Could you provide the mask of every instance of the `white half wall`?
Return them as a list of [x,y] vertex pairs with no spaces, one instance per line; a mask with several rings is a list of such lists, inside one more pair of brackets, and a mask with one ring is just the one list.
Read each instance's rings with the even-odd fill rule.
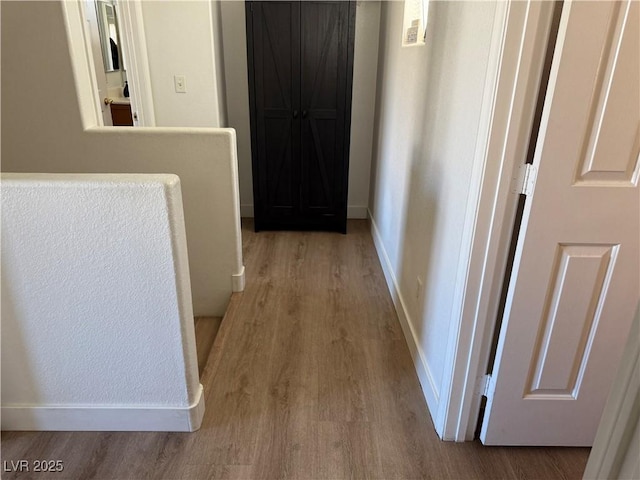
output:
[[199,383],[185,230],[179,178],[174,175],[88,175],[2,174],[2,285],[2,430],[135,430],[192,431],[199,428],[204,410],[202,387]]
[[430,2],[425,46],[401,47],[404,2],[386,2],[382,4],[374,146],[372,167],[370,207],[374,240],[416,367],[430,412],[441,435],[441,426],[435,422],[444,386],[450,379],[445,371],[450,325],[456,318],[456,286],[471,175],[473,166],[492,39],[495,2]]
[[[92,59],[87,57],[82,38],[82,20],[71,2],[64,5],[60,2],[8,2],[2,4],[2,92],[13,92],[2,96],[2,118],[12,120],[2,122],[2,170],[8,172],[92,173],[174,173],[181,179],[189,255],[194,315],[223,316],[232,291],[233,278],[243,272],[241,242],[235,131],[231,129],[98,127],[99,108],[91,79],[93,72]],[[73,40],[68,41],[67,28]]]
[[377,80],[378,76],[378,54],[381,2],[369,0],[356,2],[356,25],[354,55],[351,131],[349,162],[348,218],[367,218],[367,209],[369,202],[369,184],[374,136],[374,124]]
[[[348,218],[366,218],[369,199],[369,178],[372,146],[378,54],[378,39],[380,15],[380,2],[371,0],[357,2],[352,110],[348,207]],[[238,149],[241,211],[243,216],[253,216],[253,196],[248,82],[245,6],[244,1],[221,1],[224,55],[224,65],[229,126],[236,129],[238,141]]]

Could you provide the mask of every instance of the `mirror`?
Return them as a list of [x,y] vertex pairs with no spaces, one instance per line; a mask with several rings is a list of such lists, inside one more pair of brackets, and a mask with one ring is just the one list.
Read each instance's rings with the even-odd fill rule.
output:
[[96,0],[96,8],[102,53],[105,72],[111,72],[123,70],[121,49],[119,35],[116,18],[116,10],[111,0]]

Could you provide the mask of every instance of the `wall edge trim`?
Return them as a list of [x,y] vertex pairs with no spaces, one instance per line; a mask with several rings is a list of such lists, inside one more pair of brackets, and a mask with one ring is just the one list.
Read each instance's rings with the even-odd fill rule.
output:
[[243,264],[238,274],[232,274],[232,292],[240,292],[244,291],[245,285],[245,267]]

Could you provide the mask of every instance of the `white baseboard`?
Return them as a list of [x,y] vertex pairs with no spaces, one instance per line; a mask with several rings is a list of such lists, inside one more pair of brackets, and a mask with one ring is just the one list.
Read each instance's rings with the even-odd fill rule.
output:
[[[347,218],[352,219],[364,219],[368,218],[368,206],[347,206]],[[241,217],[246,218],[254,218],[254,208],[253,204],[245,204],[240,206],[240,211]]]
[[439,392],[434,382],[432,374],[421,347],[417,340],[417,336],[412,326],[413,323],[400,290],[390,261],[384,246],[381,236],[371,212],[367,212],[371,223],[371,232],[375,246],[383,271],[402,329],[403,333],[411,354],[416,372],[431,416],[434,423],[437,415],[439,404]]
[[240,292],[244,291],[245,285],[245,266],[243,265],[241,269],[240,273],[232,275],[232,292]]
[[202,385],[200,385],[197,395],[197,400],[190,406],[185,408],[173,407],[165,407],[73,406],[3,406],[1,410],[1,430],[6,431],[151,431],[174,432],[192,432],[200,429],[205,409],[205,405]]

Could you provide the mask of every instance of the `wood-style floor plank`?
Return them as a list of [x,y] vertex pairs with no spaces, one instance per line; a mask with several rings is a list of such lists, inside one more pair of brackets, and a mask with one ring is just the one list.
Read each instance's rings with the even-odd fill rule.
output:
[[435,433],[406,344],[365,221],[350,221],[348,235],[307,232],[253,232],[251,221],[243,221],[243,245],[247,276],[246,291],[234,294],[212,346],[208,345],[214,325],[196,320],[201,378],[205,390],[206,410],[202,428],[196,433],[2,432],[2,460],[55,458],[65,461],[63,474],[37,476],[6,473],[3,478],[112,479],[384,479],[581,478],[590,449],[485,447],[477,442],[458,444],[440,441]]
[[201,376],[205,367],[215,339],[221,324],[222,318],[218,317],[195,317],[195,332],[197,357],[199,373]]

